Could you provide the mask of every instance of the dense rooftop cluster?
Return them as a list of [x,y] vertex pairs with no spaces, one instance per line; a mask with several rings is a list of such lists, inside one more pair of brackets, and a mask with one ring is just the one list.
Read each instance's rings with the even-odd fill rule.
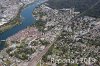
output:
[[[66,59],[70,58],[74,58],[72,59],[79,58],[85,58],[83,57],[87,58],[91,57],[96,59],[98,61],[96,62],[90,65],[95,65],[99,66],[99,62],[100,54],[99,44],[100,40],[99,35],[100,37],[99,32],[100,34],[99,29],[98,27],[100,26],[99,23],[99,19],[87,16],[85,16],[81,17],[81,16],[76,18],[76,19],[73,20],[74,17],[78,15],[73,15],[77,13],[75,12],[73,12],[73,8],[70,12],[70,9],[59,9],[59,10],[48,8],[50,7],[45,7],[49,10],[44,9],[42,6],[39,8],[40,10],[37,9],[36,13],[40,12],[44,12],[48,14],[45,15],[48,17],[46,22],[47,22],[45,26],[45,28],[47,31],[50,26],[52,28],[50,29],[55,29],[55,25],[56,27],[59,26],[63,26],[56,29],[62,28],[61,29],[61,34],[59,38],[58,36],[58,38],[54,44],[53,48],[49,51],[48,52],[43,58],[44,61],[50,65],[50,63],[48,63],[48,59],[45,59],[49,57],[50,58],[52,58],[54,56],[60,56],[57,58],[63,58],[61,59],[68,58]],[[79,65],[85,65],[83,64],[89,65],[86,63],[82,63],[84,64],[79,63]],[[42,7],[44,11],[42,11],[41,7]],[[36,16],[40,17],[39,16],[38,13]],[[47,36],[46,37],[52,34],[48,33],[50,34]],[[51,37],[48,39],[51,40],[53,39],[50,39]],[[78,11],[77,14],[79,14]],[[37,18],[40,19],[42,18]],[[69,16],[66,16],[67,15]]]
[[[16,63],[16,65],[20,65],[23,66],[23,64],[26,64],[26,66],[29,62],[29,60],[34,61],[31,63],[34,63],[42,58],[44,64],[45,63],[48,65],[61,66],[65,65],[63,66],[69,65],[67,66],[74,65],[79,65],[83,66],[88,65],[99,66],[100,64],[100,44],[99,46],[100,41],[99,38],[100,40],[99,19],[87,16],[85,16],[81,17],[81,16],[76,18],[77,15],[81,13],[80,12],[76,12],[75,13],[74,8],[64,9],[53,9],[47,6],[43,5],[41,5],[33,11],[33,16],[35,16],[37,20],[37,22],[32,26],[23,30],[12,36],[7,39],[7,42],[9,46],[5,50],[6,55],[3,56],[3,58],[1,54],[2,61],[1,59],[2,64],[6,64],[10,61],[12,65],[12,62]],[[50,61],[50,58],[54,58],[59,59],[59,58],[64,59],[72,59],[89,58],[91,57],[96,59],[96,62],[92,63],[93,64],[86,63],[82,63],[74,64],[76,63],[70,64],[69,63],[63,64],[61,63],[60,65],[54,63],[53,65]],[[14,60],[12,61],[7,59],[11,58]],[[43,55],[45,54],[46,52],[46,54],[44,57]],[[6,60],[7,62],[7,63],[5,62]],[[26,49],[26,53],[25,51]],[[75,18],[77,19],[74,19]],[[42,57],[43,56],[43,59]]]
[[1,0],[0,3],[0,26],[4,24],[9,22],[11,19],[15,18],[18,13],[20,9],[23,5],[26,5],[30,3],[36,1],[34,0]]

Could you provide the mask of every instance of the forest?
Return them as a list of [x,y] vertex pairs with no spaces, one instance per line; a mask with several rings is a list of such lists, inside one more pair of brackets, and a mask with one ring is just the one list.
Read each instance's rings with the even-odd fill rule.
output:
[[[88,10],[84,15],[86,15],[86,16],[92,16],[92,17],[100,17],[100,1],[99,0],[49,0],[47,3],[48,3],[48,6],[54,9],[62,9],[62,8],[75,8],[75,11],[84,12],[85,11]],[[98,4],[96,4],[95,6],[93,5],[98,2]],[[93,8],[90,7],[94,6]],[[99,2],[98,1],[99,1]],[[91,8],[91,9],[90,8]],[[89,9],[89,10],[88,9]]]

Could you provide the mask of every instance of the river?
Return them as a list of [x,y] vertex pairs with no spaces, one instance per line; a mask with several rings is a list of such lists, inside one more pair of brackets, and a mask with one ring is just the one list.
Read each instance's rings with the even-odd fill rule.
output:
[[[32,15],[32,11],[37,7],[46,1],[47,0],[39,0],[35,1],[34,3],[32,3],[24,8],[22,10],[20,13],[22,21],[22,24],[21,24],[10,29],[0,34],[0,41],[3,40],[5,40],[9,37],[15,34],[21,30],[25,29],[26,27],[30,26],[36,21],[34,17]],[[0,50],[4,48],[4,44],[3,43],[1,44],[0,42]]]

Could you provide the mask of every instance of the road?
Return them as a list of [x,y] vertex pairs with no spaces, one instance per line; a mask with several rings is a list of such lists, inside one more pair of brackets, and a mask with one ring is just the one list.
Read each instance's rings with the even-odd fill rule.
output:
[[[61,34],[63,30],[61,30],[61,32],[59,34],[52,43],[47,46],[44,50],[37,54],[37,56],[33,57],[29,63],[28,66],[36,66],[38,63],[42,58],[48,51],[49,49],[54,43]],[[62,27],[62,29],[63,29],[63,28]]]
[[[36,66],[37,64],[47,52],[49,49],[54,43],[60,35],[61,34],[63,30],[61,30],[61,32],[57,38],[56,36],[56,38],[53,43],[52,41],[52,44],[51,44],[45,48],[42,52],[38,53],[37,56],[36,56],[33,58],[31,60],[28,64],[28,66]],[[72,21],[77,18],[81,15],[87,12],[87,10],[85,11],[82,13],[73,18],[71,18],[73,19],[68,22],[68,23]],[[99,1],[96,3],[88,9],[89,10],[96,6],[100,1]],[[65,26],[64,24],[63,29]]]
[[36,56],[29,62],[28,66],[36,66],[38,62],[38,60],[39,62],[41,58],[42,60],[42,56],[45,55],[48,50],[52,45],[51,43],[50,45],[46,47],[43,51],[37,54],[37,56]]

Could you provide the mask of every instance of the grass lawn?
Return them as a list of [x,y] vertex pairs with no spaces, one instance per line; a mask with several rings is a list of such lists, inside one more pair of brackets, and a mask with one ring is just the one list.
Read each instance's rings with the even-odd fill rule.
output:
[[36,65],[39,66],[40,66],[40,62]]
[[[49,66],[47,64],[43,64],[42,66]],[[40,66],[40,62],[36,65],[39,66]]]

